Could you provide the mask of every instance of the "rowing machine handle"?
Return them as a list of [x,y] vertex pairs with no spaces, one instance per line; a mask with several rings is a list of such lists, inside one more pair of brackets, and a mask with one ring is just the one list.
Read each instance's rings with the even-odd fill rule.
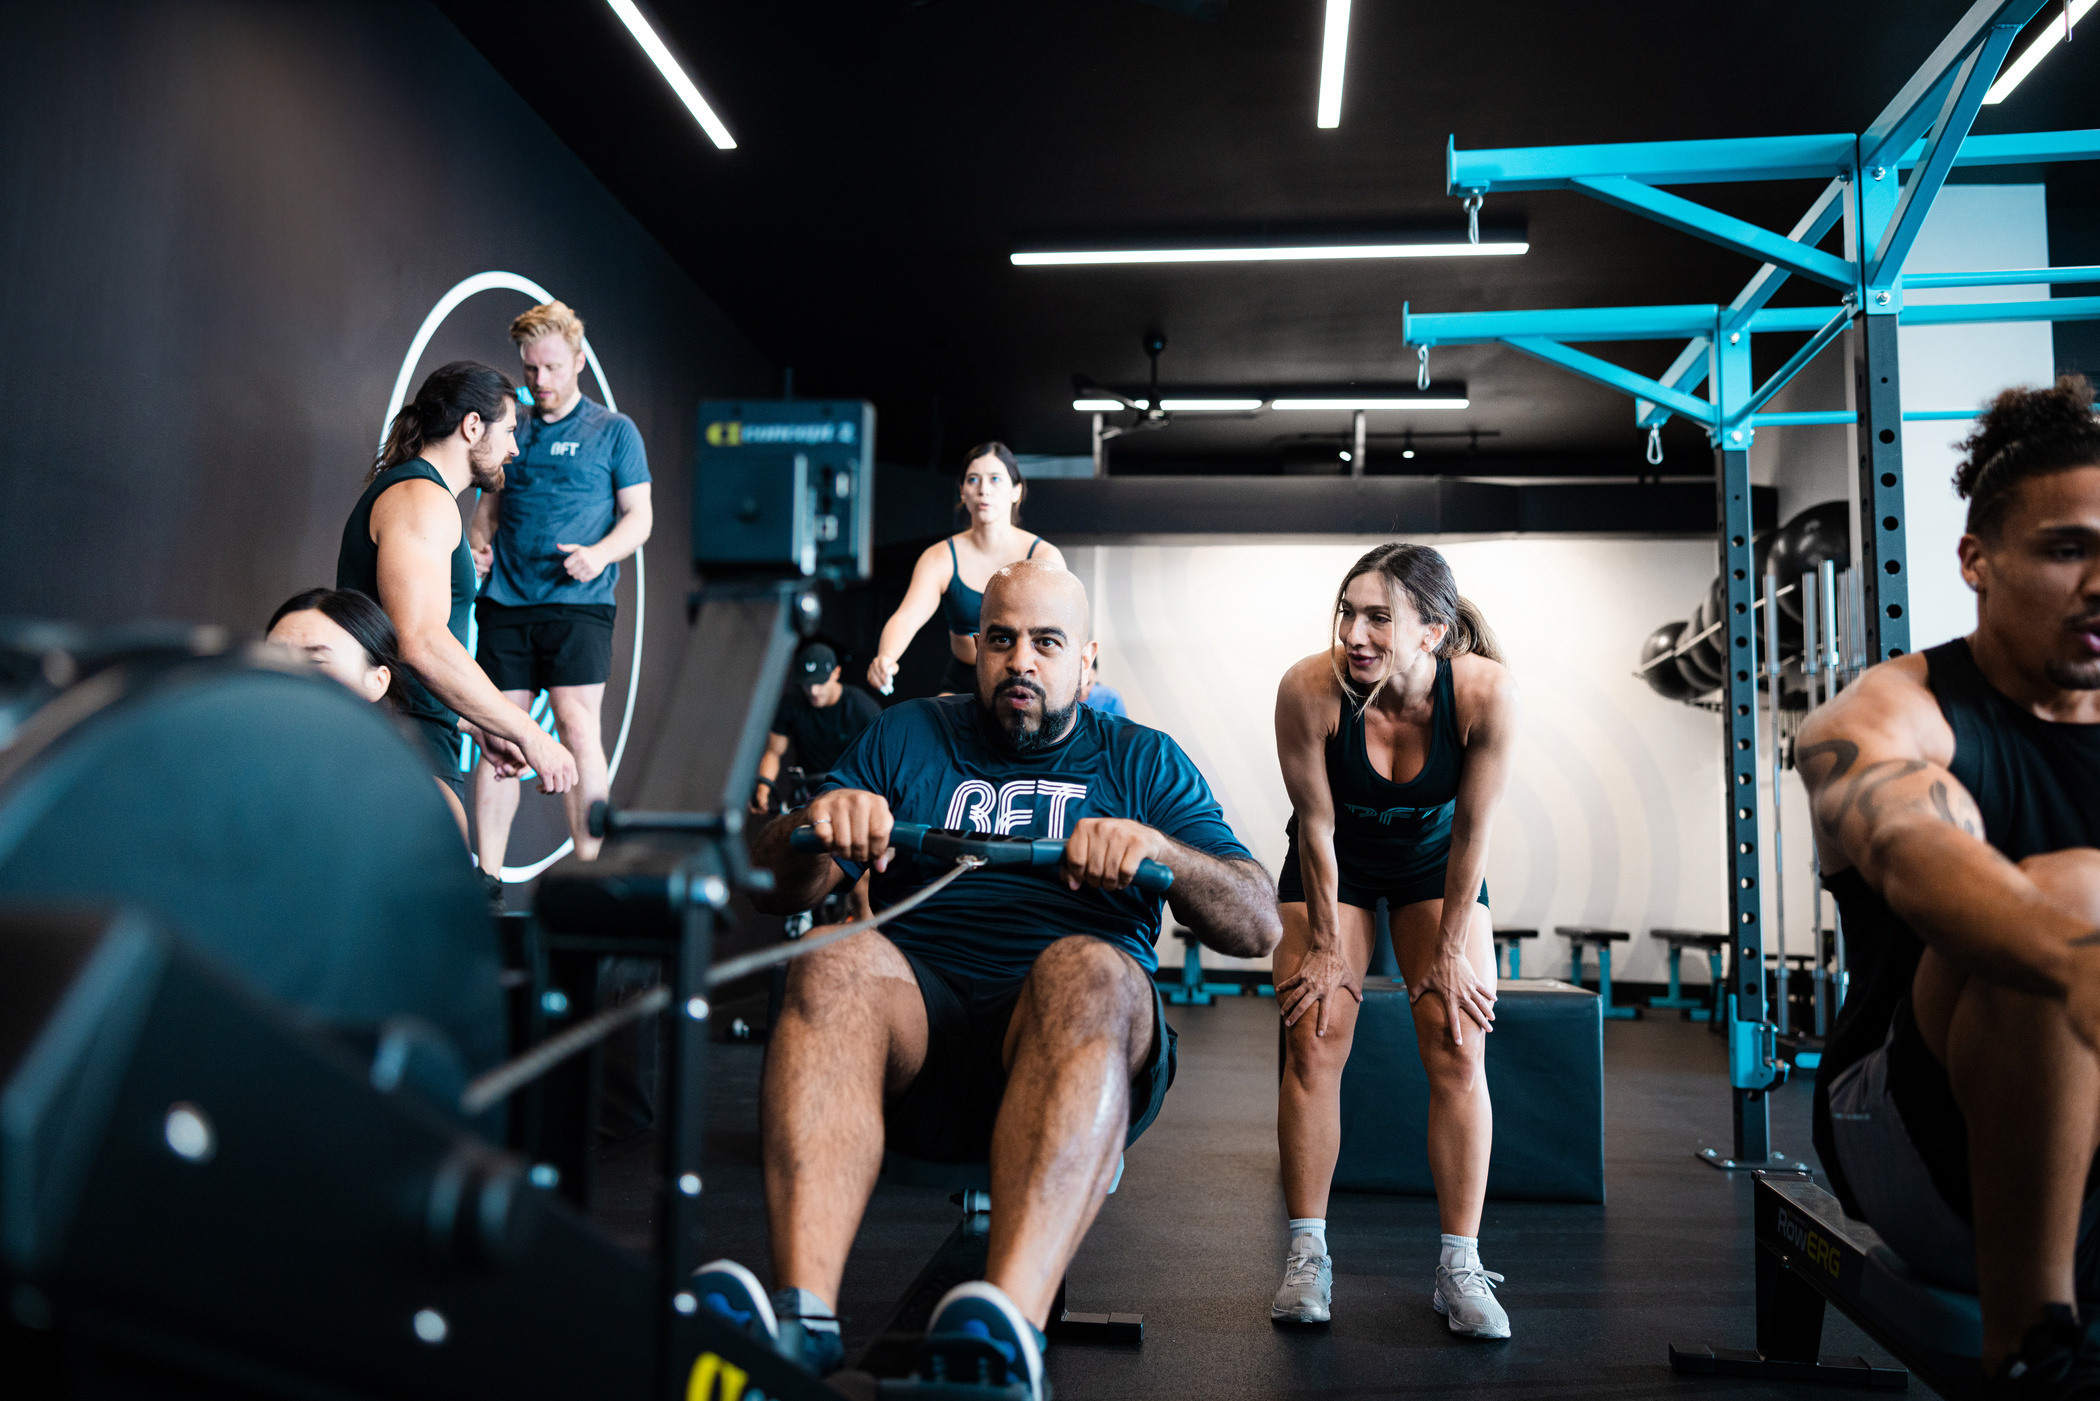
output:
[[[1064,843],[1051,838],[1015,845],[1025,851],[1024,861],[1001,860],[1000,843],[983,843],[993,865],[1025,864],[1035,868],[1054,867],[1062,861]],[[1133,885],[1148,895],[1164,895],[1173,885],[1175,877],[1171,868],[1156,860],[1141,860]],[[921,824],[896,823],[892,831],[892,845],[901,850],[920,850],[930,829]],[[800,827],[789,834],[790,851],[814,855],[825,850],[825,843],[811,827]]]

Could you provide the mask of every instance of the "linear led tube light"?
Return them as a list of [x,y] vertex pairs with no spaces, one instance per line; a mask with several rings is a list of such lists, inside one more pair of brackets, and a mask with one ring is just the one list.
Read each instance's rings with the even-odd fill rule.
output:
[[1356,244],[1263,247],[1054,251],[1026,251],[1009,254],[1014,266],[1200,263],[1520,255],[1528,252],[1528,241],[1483,241],[1477,244],[1464,241],[1445,243]]
[[2007,66],[1983,99],[1984,105],[1993,105],[2003,102],[2043,58],[2067,37],[2067,29],[2076,25],[2093,7],[2097,0],[2072,0],[2067,16],[2052,22],[2045,27],[2022,53]]
[[611,7],[695,118],[718,149],[733,150],[738,145],[727,128],[703,97],[676,59],[632,0],[607,0]]
[[1462,410],[1469,407],[1469,398],[1410,397],[1406,398],[1279,398],[1271,401],[1269,407],[1279,411],[1374,411],[1397,410]]
[[1161,409],[1171,412],[1244,412],[1258,410],[1263,406],[1263,400],[1257,398],[1247,399],[1168,399],[1162,398]]
[[1337,129],[1340,122],[1351,0],[1327,0],[1322,55],[1321,76],[1317,106],[1316,125],[1322,129]]
[[[1124,410],[1127,406],[1120,401],[1111,399],[1094,399],[1083,398],[1072,401],[1073,410],[1085,412],[1115,412]],[[1147,402],[1143,400],[1134,401],[1138,408],[1148,407]]]

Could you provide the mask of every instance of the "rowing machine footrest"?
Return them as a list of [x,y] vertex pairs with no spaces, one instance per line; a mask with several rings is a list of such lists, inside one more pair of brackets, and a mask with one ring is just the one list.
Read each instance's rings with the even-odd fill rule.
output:
[[1772,1383],[1803,1383],[1883,1390],[1906,1390],[1911,1376],[1906,1369],[1877,1367],[1863,1358],[1826,1355],[1816,1362],[1767,1359],[1759,1353],[1711,1348],[1703,1344],[1673,1343],[1668,1348],[1672,1370],[1689,1375],[1719,1375],[1744,1377]]

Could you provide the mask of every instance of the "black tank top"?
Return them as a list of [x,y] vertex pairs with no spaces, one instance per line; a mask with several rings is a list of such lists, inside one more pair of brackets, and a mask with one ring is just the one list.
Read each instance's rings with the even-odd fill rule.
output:
[[[437,468],[417,457],[380,473],[367,487],[347,520],[339,549],[336,588],[355,590],[378,602],[378,548],[371,538],[371,515],[374,504],[386,490],[412,479],[432,480],[450,492]],[[464,648],[478,580],[464,530],[450,560],[451,605],[448,617],[448,629]],[[433,720],[450,727],[459,718],[430,692],[412,670],[400,680],[399,708],[403,714]]]
[[[1378,773],[1369,759],[1360,697],[1344,692],[1339,725],[1325,743],[1325,767],[1335,813],[1335,849],[1340,876],[1359,886],[1400,885],[1443,870],[1447,857],[1464,750],[1458,728],[1450,659],[1438,658],[1427,750],[1422,769],[1413,779],[1398,784]],[[1286,829],[1295,850],[1297,819],[1294,813]]]
[[[1928,683],[1955,738],[1950,771],[1977,802],[1987,842],[2011,860],[2074,847],[2100,846],[2100,726],[2041,720],[1994,689],[1977,666],[1965,638],[1927,649]],[[1815,1145],[1843,1200],[1850,1204],[1850,1192],[1836,1175],[1825,1089],[1838,1074],[1882,1046],[1906,1001],[1925,945],[1854,868],[1825,877],[1843,920],[1851,985],[1827,1044],[1816,1085]],[[1905,1124],[1947,1126],[1952,1096],[1945,1101],[1905,1112]]]

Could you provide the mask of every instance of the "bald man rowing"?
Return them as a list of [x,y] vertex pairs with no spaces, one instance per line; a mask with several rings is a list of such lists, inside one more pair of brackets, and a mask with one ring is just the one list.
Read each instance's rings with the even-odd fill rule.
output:
[[[1078,704],[1079,682],[1096,649],[1080,581],[1058,566],[1023,561],[994,573],[983,598],[974,691],[891,707],[848,750],[808,808],[778,818],[757,840],[755,859],[775,873],[774,912],[804,910],[872,865],[875,908],[892,906],[941,873],[888,849],[892,821],[1066,842],[1062,879],[1002,869],[976,870],[882,929],[853,936],[792,963],[785,1005],[770,1039],[763,1090],[764,1152],[775,1293],[731,1261],[704,1267],[694,1293],[715,1309],[819,1374],[840,1364],[835,1308],[843,1267],[887,1147],[914,1158],[990,1164],[993,1187],[987,1280],[958,1286],[936,1308],[928,1336],[976,1332],[1006,1356],[1011,1380],[1042,1396],[1041,1333],[1060,1279],[1106,1195],[1121,1151],[1156,1117],[1174,1072],[1174,1040],[1153,985],[1162,901],[1131,886],[1141,859],[1163,861],[1177,876],[1168,898],[1178,919],[1210,947],[1239,957],[1267,954],[1281,937],[1271,880],[1232,834],[1200,773],[1170,737]],[[826,856],[790,854],[789,833],[809,825],[830,844]]]

